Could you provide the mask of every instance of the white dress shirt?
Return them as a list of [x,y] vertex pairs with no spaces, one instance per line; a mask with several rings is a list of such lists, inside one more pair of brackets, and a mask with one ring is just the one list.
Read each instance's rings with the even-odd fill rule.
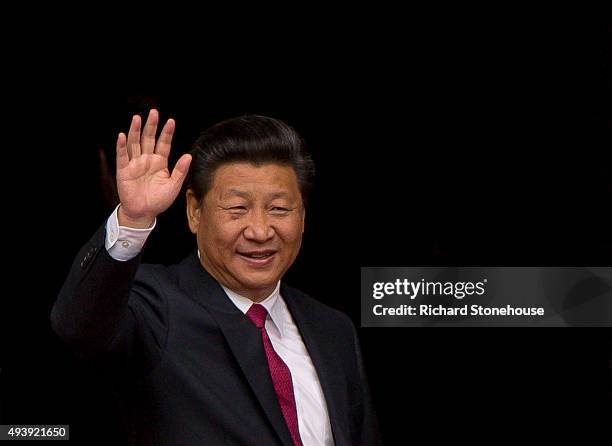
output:
[[[289,368],[292,376],[300,435],[304,446],[334,446],[328,411],[318,376],[298,329],[284,300],[280,294],[280,280],[271,294],[259,303],[265,307],[268,313],[265,324],[273,348]],[[141,251],[148,236],[154,228],[156,223],[149,229],[136,229],[119,226],[117,216],[118,206],[107,221],[105,246],[110,256],[120,261],[126,261],[136,256]],[[230,290],[222,285],[227,296],[239,310],[246,314],[253,301]]]
[[137,256],[142,249],[149,235],[156,225],[156,218],[152,227],[147,229],[136,229],[123,226],[119,226],[117,213],[120,205],[118,205],[113,212],[107,221],[106,230],[105,247],[110,256],[119,261],[127,261]]

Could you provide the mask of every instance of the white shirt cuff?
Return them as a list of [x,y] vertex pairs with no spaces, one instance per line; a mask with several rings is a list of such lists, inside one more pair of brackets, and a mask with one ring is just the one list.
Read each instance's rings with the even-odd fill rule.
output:
[[107,221],[106,228],[106,234],[105,247],[110,256],[119,261],[127,261],[137,256],[141,251],[149,235],[156,225],[156,218],[151,228],[143,229],[130,228],[123,226],[119,226],[117,213],[118,213],[119,204],[113,212]]

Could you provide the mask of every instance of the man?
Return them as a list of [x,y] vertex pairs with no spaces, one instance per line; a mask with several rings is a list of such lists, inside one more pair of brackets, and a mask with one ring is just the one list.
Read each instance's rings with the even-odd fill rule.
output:
[[[324,445],[351,446],[380,444],[376,418],[371,402],[355,328],[348,317],[280,281],[299,253],[304,229],[305,205],[315,169],[294,129],[277,120],[260,116],[248,116],[225,121],[207,130],[197,140],[191,153],[181,156],[171,174],[167,162],[176,123],[168,119],[156,141],[159,112],[152,110],[142,131],[140,116],[134,116],[127,136],[119,133],[117,144],[117,183],[120,205],[77,256],[50,316],[54,331],[80,355],[103,361],[118,372],[133,419],[133,443],[140,445]],[[143,246],[159,215],[174,202],[187,175],[187,212],[189,227],[197,238],[197,249],[180,264],[168,266],[140,264]]]

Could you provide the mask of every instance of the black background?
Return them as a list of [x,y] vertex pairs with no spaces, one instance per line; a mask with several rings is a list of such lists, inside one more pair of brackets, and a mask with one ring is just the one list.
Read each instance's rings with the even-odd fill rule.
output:
[[[502,11],[483,18],[474,14],[417,16],[386,22],[373,15],[368,21],[349,20],[351,32],[337,24],[334,37],[315,43],[320,28],[311,23],[300,44],[285,42],[285,29],[257,30],[225,49],[226,34],[208,40],[195,31],[189,46],[160,37],[150,42],[151,32],[128,35],[112,32],[114,21],[92,31],[112,34],[114,44],[81,42],[82,31],[46,35],[27,45],[11,47],[2,90],[4,109],[4,278],[2,309],[0,400],[3,423],[70,424],[73,442],[120,444],[121,422],[109,388],[98,370],[76,361],[53,335],[47,318],[74,254],[112,210],[100,169],[100,150],[113,165],[116,133],[127,129],[131,115],[153,105],[178,122],[172,158],[187,150],[200,131],[222,119],[246,113],[266,114],[285,120],[303,135],[317,165],[317,186],[308,212],[304,248],[286,281],[347,314],[359,325],[359,266],[470,265],[612,265],[612,71],[609,24],[567,12],[562,16]],[[405,444],[421,433],[431,440],[525,438],[575,435],[584,440],[609,424],[612,395],[610,369],[612,343],[610,329],[363,329],[359,331],[370,382],[386,445]],[[169,263],[180,260],[194,246],[184,218],[184,202],[181,198],[159,221],[145,257],[147,261]]]

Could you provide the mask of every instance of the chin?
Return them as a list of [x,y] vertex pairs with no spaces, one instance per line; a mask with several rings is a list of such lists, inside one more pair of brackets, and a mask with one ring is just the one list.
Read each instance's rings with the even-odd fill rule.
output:
[[241,275],[240,279],[242,283],[246,286],[251,289],[259,289],[272,286],[275,286],[279,278],[276,274],[264,273],[251,273]]

